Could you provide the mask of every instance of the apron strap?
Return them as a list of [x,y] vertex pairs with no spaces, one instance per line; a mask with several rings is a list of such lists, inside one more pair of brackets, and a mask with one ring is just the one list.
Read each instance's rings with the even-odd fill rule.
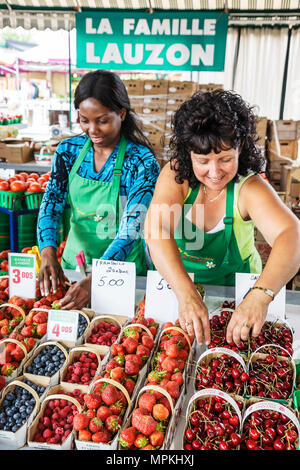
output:
[[117,200],[119,194],[120,188],[120,182],[122,173],[122,169],[125,153],[127,142],[127,141],[123,135],[122,134],[119,147],[113,171],[112,190],[112,194],[115,200]]
[[233,214],[234,192],[234,182],[232,179],[227,185],[226,209],[226,215],[223,220],[225,227],[225,240],[227,248],[229,246],[233,230]]
[[88,138],[86,142],[80,152],[70,172],[69,177],[69,184],[71,183],[77,171],[84,159],[86,155],[92,144],[92,142],[90,138]]

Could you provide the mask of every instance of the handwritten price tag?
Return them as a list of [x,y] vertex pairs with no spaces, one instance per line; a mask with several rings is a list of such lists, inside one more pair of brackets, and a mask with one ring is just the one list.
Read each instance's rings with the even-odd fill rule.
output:
[[135,302],[136,270],[135,263],[129,262],[122,262],[110,260],[105,260],[93,259],[92,270],[92,281],[91,308],[98,314],[114,314],[130,316],[134,316]]
[[[145,315],[154,318],[154,320],[161,322],[175,322],[178,317],[178,302],[176,296],[167,282],[160,274],[158,271],[148,271],[147,274],[145,307]],[[193,273],[188,275],[193,279]]]
[[[236,273],[236,282],[235,293],[236,307],[241,303],[243,299],[250,290],[259,277],[259,274],[243,273]],[[278,292],[273,301],[270,302],[268,309],[267,315],[273,315],[277,318],[285,319],[286,292],[286,285]]]
[[78,335],[78,319],[79,315],[78,312],[73,311],[57,310],[49,310],[47,326],[47,340],[65,341],[76,342]]
[[13,253],[9,253],[9,289],[10,297],[15,295],[24,298],[35,298],[36,294],[36,259],[34,254]]

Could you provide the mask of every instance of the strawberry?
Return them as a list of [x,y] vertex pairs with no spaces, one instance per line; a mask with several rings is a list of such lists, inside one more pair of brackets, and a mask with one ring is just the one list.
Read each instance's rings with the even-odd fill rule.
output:
[[84,429],[88,427],[89,425],[89,421],[90,421],[86,414],[82,413],[79,413],[75,415],[73,421],[73,426],[76,431],[79,431]]
[[83,429],[79,431],[78,436],[78,440],[85,441],[90,441],[92,438],[92,434],[89,430],[85,429]]
[[43,324],[38,324],[36,330],[37,335],[40,337],[44,336],[46,334],[47,330],[47,323],[41,323]]
[[135,352],[139,344],[137,339],[131,337],[127,337],[123,344],[124,347],[127,352],[127,353],[131,354]]
[[89,423],[89,430],[93,433],[99,432],[99,431],[103,430],[103,421],[96,417],[92,419],[91,419]]
[[145,361],[147,360],[151,352],[149,348],[143,345],[138,345],[137,349],[136,350],[136,355],[139,356]]
[[127,391],[128,391],[129,395],[131,395],[132,394],[135,387],[135,382],[131,379],[129,378],[125,380],[124,384],[123,384]]
[[156,404],[156,400],[153,394],[148,392],[146,392],[142,394],[139,399],[138,404],[140,408],[144,408],[151,413],[154,405]]
[[167,384],[167,390],[171,397],[175,399],[176,399],[179,397],[180,393],[179,386],[177,382],[173,381],[169,381]]
[[169,414],[169,410],[163,405],[161,404],[157,404],[155,405],[154,405],[152,413],[154,418],[159,421],[162,421],[168,418]]
[[149,441],[148,437],[140,433],[136,436],[134,443],[134,444],[137,448],[141,449],[146,446],[149,442]]
[[102,399],[104,403],[108,405],[112,405],[114,403],[118,400],[118,395],[116,387],[115,387],[112,385],[108,384],[105,388],[102,393]]
[[115,433],[121,428],[122,420],[122,418],[118,415],[112,415],[108,417],[107,417],[105,421],[105,425],[108,431]]
[[148,347],[151,351],[154,345],[154,342],[152,338],[148,335],[143,335],[142,338],[142,344],[147,347]]
[[107,429],[103,428],[104,429],[100,431],[93,434],[92,437],[92,441],[98,443],[108,443],[111,439],[112,438],[111,434]]
[[140,369],[139,366],[132,361],[130,360],[129,360],[125,362],[125,373],[130,376],[134,376],[138,374]]
[[136,434],[137,433],[136,428],[132,426],[133,427],[129,427],[121,431],[119,438],[119,442],[122,447],[127,448],[131,447],[134,443]]
[[151,445],[155,447],[161,447],[164,441],[164,435],[162,431],[156,430],[150,436],[150,441]]
[[100,406],[102,402],[101,395],[100,395],[96,393],[89,393],[84,395],[84,401],[86,405],[89,409],[95,409],[99,407]]
[[112,415],[113,414],[109,407],[103,405],[99,407],[96,414],[97,418],[98,418],[102,421],[105,422],[106,418]]
[[138,408],[133,411],[132,416],[132,425],[136,427],[136,428],[139,432],[148,436],[153,432],[156,430],[156,422],[152,416],[147,414],[149,412],[148,411],[142,408]]

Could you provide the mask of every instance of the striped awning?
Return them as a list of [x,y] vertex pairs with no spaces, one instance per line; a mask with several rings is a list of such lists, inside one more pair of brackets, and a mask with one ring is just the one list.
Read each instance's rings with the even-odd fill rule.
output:
[[62,29],[72,29],[75,25],[75,11],[101,9],[132,9],[195,10],[222,10],[226,7],[229,11],[230,17],[234,14],[245,14],[245,12],[255,16],[278,15],[288,15],[295,14],[299,20],[300,12],[300,0],[184,0],[0,0],[0,28],[7,26],[14,28],[21,26],[26,29],[35,28],[42,30],[48,28],[53,30]]

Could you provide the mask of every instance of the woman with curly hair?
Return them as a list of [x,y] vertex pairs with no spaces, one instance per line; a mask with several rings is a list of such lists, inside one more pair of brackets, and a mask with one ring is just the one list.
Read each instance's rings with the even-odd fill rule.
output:
[[[251,330],[254,337],[258,336],[265,319],[269,304],[277,293],[298,271],[300,263],[300,225],[298,220],[279,198],[273,188],[257,174],[262,170],[264,159],[255,144],[256,121],[252,108],[246,104],[239,95],[228,91],[216,90],[212,92],[198,92],[179,107],[172,122],[173,132],[170,144],[171,154],[170,162],[161,171],[145,222],[145,237],[155,267],[171,286],[178,300],[180,326],[189,333],[196,336],[198,343],[210,342],[208,311],[188,273],[194,273],[194,282],[217,285],[234,285],[236,272],[261,273],[252,289],[236,309],[227,328],[227,341],[238,343],[247,339]],[[272,248],[271,254],[263,271],[260,257],[254,245],[254,225],[258,228]]]

